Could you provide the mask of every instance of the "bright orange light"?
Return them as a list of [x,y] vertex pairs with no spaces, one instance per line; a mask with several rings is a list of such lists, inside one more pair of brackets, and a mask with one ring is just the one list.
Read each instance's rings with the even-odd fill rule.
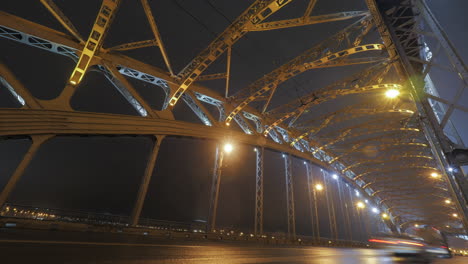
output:
[[227,154],[228,153],[232,152],[233,148],[233,145],[229,143],[228,143],[224,145],[224,150]]
[[385,92],[386,97],[391,98],[391,99],[395,98],[400,94],[399,90],[395,89],[390,89]]
[[370,239],[367,241],[372,242],[380,243],[391,244],[398,244],[398,242],[392,241],[383,240],[377,239]]
[[320,191],[324,189],[322,184],[316,184],[315,187],[316,190]]
[[439,174],[435,172],[433,172],[429,175],[434,178],[438,178],[439,176]]
[[423,245],[424,244],[414,242],[404,241],[398,241],[398,243],[402,244],[411,245],[418,246],[422,247]]

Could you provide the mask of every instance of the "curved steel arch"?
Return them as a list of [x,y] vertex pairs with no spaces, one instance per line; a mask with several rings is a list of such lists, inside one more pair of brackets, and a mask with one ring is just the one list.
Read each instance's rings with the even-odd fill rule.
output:
[[[343,151],[336,149],[325,149],[341,141],[348,144],[355,137],[370,135],[363,132],[356,134],[346,133],[343,138],[320,146],[312,140],[308,141],[301,139],[294,144],[287,144],[292,135],[298,134],[300,130],[283,126],[279,123],[274,127],[284,140],[279,144],[259,136],[264,125],[277,113],[275,108],[266,115],[247,105],[242,108],[242,114],[236,114],[234,118],[244,132],[250,135],[223,129],[224,113],[236,107],[235,102],[244,99],[241,93],[229,101],[195,82],[205,69],[200,69],[199,65],[209,66],[211,58],[216,59],[244,34],[242,30],[248,28],[245,24],[252,21],[236,21],[232,24],[240,26],[236,28],[230,27],[222,35],[236,38],[229,40],[221,37],[210,44],[206,51],[191,62],[179,77],[172,76],[165,71],[120,54],[117,49],[101,49],[92,58],[91,65],[102,66],[101,71],[142,116],[146,113],[149,117],[136,119],[126,116],[91,114],[72,112],[64,104],[65,100],[44,101],[31,99],[25,91],[16,84],[11,86],[17,98],[23,98],[26,107],[49,109],[42,112],[15,110],[15,113],[1,110],[2,119],[16,123],[10,127],[0,127],[0,135],[6,136],[19,135],[27,135],[26,127],[33,130],[34,136],[45,134],[88,134],[97,133],[101,135],[112,134],[137,134],[152,135],[160,133],[196,137],[219,139],[226,134],[232,134],[242,142],[255,145],[270,146],[278,151],[293,153],[299,157],[319,162],[334,171],[340,171],[359,159],[347,162],[341,161],[337,162],[343,155]],[[267,84],[279,77],[288,79],[297,75],[296,70],[306,70],[312,67],[316,68],[372,62],[372,60],[361,58],[353,60],[348,58],[350,52],[362,52],[356,48],[373,24],[370,17],[365,17],[341,32],[351,32],[357,36],[338,35],[319,45],[298,57],[280,71],[276,71],[268,77],[257,82]],[[77,34],[73,34],[73,27],[67,28],[75,38],[62,33],[13,16],[0,11],[0,36],[69,57],[76,60],[86,47]],[[176,88],[186,84],[189,91],[180,95],[191,109],[206,125],[193,125],[175,120],[171,110],[165,108],[171,97],[167,96],[163,111],[156,111],[146,102],[122,75],[145,81],[162,87],[167,95],[176,95]],[[215,105],[220,112],[221,122],[217,122],[201,102]],[[266,3],[274,3],[266,1],[256,1],[248,10],[259,13]],[[142,47],[148,44],[154,44],[154,40],[149,42],[131,43],[119,45],[128,48]],[[359,179],[355,172],[348,169],[339,176],[347,179],[354,178]],[[248,116],[256,118],[257,132],[243,119]],[[382,50],[383,46],[372,46],[369,50]],[[67,87],[63,90],[72,94],[74,89]],[[422,132],[416,128],[404,127],[415,132]],[[351,42],[354,47],[347,52],[345,48],[349,48]],[[264,19],[268,16],[260,13],[260,19]],[[346,41],[350,42],[347,47],[341,47]],[[327,127],[328,123],[323,122],[321,127]],[[150,25],[154,28],[154,24],[149,17]],[[371,83],[378,83],[382,81],[379,75],[379,80]],[[371,133],[384,133],[375,130]],[[5,78],[4,82],[13,83]],[[361,187],[353,181],[354,186]],[[290,1],[279,1],[284,4]],[[247,17],[252,17],[250,12]],[[49,110],[58,109],[63,111]]]
[[[291,146],[293,146],[299,141],[307,136],[312,133],[317,134],[321,130],[327,126],[333,124],[340,122],[347,121],[357,117],[357,115],[352,115],[348,117],[344,117],[340,119],[336,118],[337,112],[335,112],[328,115],[325,120],[319,127],[315,127],[306,132],[305,132],[298,136],[294,138],[292,142],[291,141]],[[366,116],[384,114],[389,113],[408,114],[412,115],[414,112],[410,110],[400,109],[383,109],[381,110],[379,109],[375,111],[370,111],[367,113],[362,113]],[[352,110],[365,111],[369,109],[352,109],[352,108],[347,111],[342,112],[348,113],[354,111]],[[321,117],[315,120],[320,120],[325,117]]]
[[336,98],[339,96],[343,96],[353,94],[372,92],[379,89],[387,89],[391,88],[400,90],[401,86],[397,84],[380,84],[376,85],[372,85],[359,88],[344,90],[337,90],[325,92],[323,94],[317,93],[319,94],[314,94],[315,97],[313,101],[308,102],[294,111],[286,114],[272,123],[267,127],[263,133],[266,136],[272,128],[280,124],[287,119],[295,115],[301,114],[305,109],[322,103]]

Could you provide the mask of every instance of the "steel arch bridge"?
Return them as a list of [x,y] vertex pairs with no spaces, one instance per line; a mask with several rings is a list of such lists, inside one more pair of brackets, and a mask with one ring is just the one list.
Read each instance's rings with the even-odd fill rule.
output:
[[[295,224],[296,218],[291,158],[295,157],[303,160],[307,170],[311,214],[315,215],[312,200],[316,202],[312,166],[320,168],[324,176],[337,175],[390,217],[383,221],[394,230],[409,223],[423,223],[450,232],[466,231],[468,212],[461,164],[448,159],[446,155],[455,149],[465,148],[451,120],[452,111],[468,111],[457,101],[466,86],[467,69],[424,0],[355,0],[366,4],[367,10],[314,15],[315,8],[321,0],[311,0],[306,4],[293,0],[251,0],[251,5],[176,74],[170,60],[178,55],[168,53],[154,11],[158,9],[158,3],[146,0],[137,1],[139,10],[147,20],[149,40],[140,40],[111,47],[104,45],[107,35],[119,38],[118,33],[110,31],[113,21],[119,18],[119,8],[126,0],[103,0],[92,26],[84,36],[54,0],[41,0],[42,7],[49,12],[49,19],[61,23],[60,31],[0,10],[0,41],[29,46],[67,57],[75,65],[73,71],[64,73],[69,77],[58,96],[49,100],[40,99],[33,95],[6,65],[0,61],[0,82],[16,100],[19,108],[0,108],[0,135],[5,140],[21,137],[30,138],[32,143],[22,160],[1,191],[0,205],[4,205],[30,162],[43,144],[56,136],[98,135],[109,136],[131,135],[152,137],[154,142],[130,220],[131,225],[138,224],[161,142],[168,136],[214,139],[220,142],[230,141],[254,146],[256,153],[256,196],[254,229],[256,234],[263,234],[263,168],[268,165],[263,160],[265,148],[282,153],[285,160],[285,180],[287,199],[288,235],[296,237]],[[231,72],[234,62],[232,55],[238,45],[250,35],[260,31],[276,32],[279,37],[286,31],[315,24],[330,23],[342,20],[346,25],[275,69],[267,71],[245,87],[230,87],[235,77]],[[101,73],[135,110],[135,115],[86,112],[75,110],[70,101],[89,71]],[[293,93],[287,84],[308,72],[319,69],[355,67],[361,70],[342,78],[334,79],[322,88],[308,90],[296,98],[284,95]],[[440,97],[430,75],[434,67],[448,68],[462,85],[453,101]],[[215,228],[224,150],[217,148],[208,221],[211,229]],[[134,87],[133,80],[144,82],[163,93],[161,108],[157,108]],[[130,55],[130,51],[150,48],[160,54],[165,67],[158,67]],[[196,123],[176,119],[173,110],[180,104],[185,104],[202,122]],[[305,10],[298,18],[278,19],[284,11],[295,5],[303,5]],[[210,86],[210,80],[222,80],[223,92]],[[401,94],[395,99],[385,99],[384,94],[390,90]],[[449,61],[436,61],[437,54],[444,51]],[[211,64],[215,68],[226,68],[220,74],[209,69]],[[338,233],[336,220],[330,225]]]

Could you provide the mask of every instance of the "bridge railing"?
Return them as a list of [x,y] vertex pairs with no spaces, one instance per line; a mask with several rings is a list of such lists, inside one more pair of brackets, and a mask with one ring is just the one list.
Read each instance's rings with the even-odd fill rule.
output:
[[[83,228],[83,224],[87,225],[86,231],[90,231],[90,226],[98,227],[96,231],[114,232],[145,235],[159,236],[169,239],[200,240],[220,240],[246,242],[254,242],[275,245],[282,245],[286,244],[337,247],[368,247],[367,243],[360,241],[354,241],[339,239],[332,239],[324,237],[300,236],[292,238],[285,233],[278,232],[274,233],[266,233],[255,235],[249,232],[230,228],[219,228],[211,232],[207,232],[207,227],[205,222],[194,222],[190,223],[141,218],[138,225],[135,227],[130,226],[128,216],[77,211],[58,209],[42,208],[21,205],[5,204],[0,211],[0,222],[10,223],[15,222],[19,223],[15,227],[21,228],[21,221],[33,221],[39,225],[24,225],[25,229],[33,226],[47,229],[76,230],[70,226],[75,224],[78,229]],[[61,226],[60,222],[66,224]]]

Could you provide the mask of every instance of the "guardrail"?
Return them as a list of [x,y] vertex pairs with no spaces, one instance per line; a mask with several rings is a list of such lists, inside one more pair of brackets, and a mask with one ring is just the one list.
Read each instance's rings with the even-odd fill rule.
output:
[[4,206],[0,213],[0,228],[31,229],[47,230],[93,232],[120,233],[134,235],[151,236],[157,238],[173,240],[205,241],[228,241],[251,242],[275,245],[293,245],[316,246],[339,247],[370,247],[366,242],[313,237],[307,236],[298,236],[294,239],[290,238],[284,233],[266,233],[259,235],[255,235],[251,233],[227,228],[221,228],[212,232],[206,232],[206,224],[197,222],[191,223],[164,221],[152,219],[141,219],[138,226],[130,226],[128,223],[128,217],[108,214],[97,214],[75,211],[69,211],[58,209],[45,209],[27,206],[13,205],[9,204]]

